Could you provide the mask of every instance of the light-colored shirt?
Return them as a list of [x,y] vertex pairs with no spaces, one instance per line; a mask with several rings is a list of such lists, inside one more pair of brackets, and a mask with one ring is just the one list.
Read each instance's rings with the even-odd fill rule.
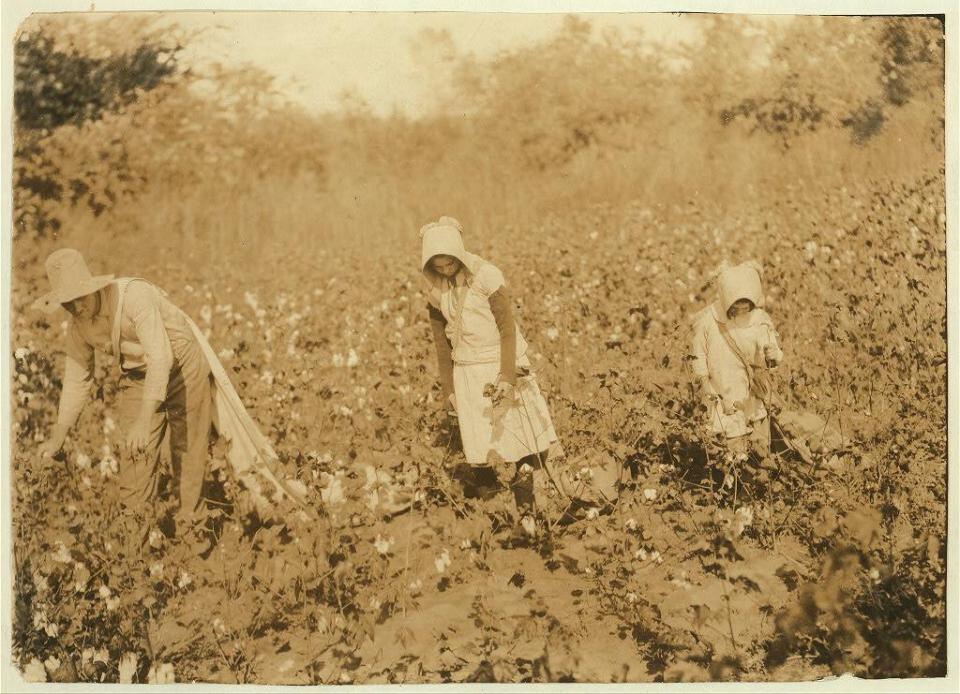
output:
[[[168,381],[177,355],[186,343],[195,339],[183,313],[162,295],[156,287],[144,280],[132,280],[125,290],[120,326],[119,355],[121,370],[142,376],[144,380],[143,398],[160,402],[165,399]],[[71,319],[66,338],[64,375],[57,423],[72,428],[91,396],[94,384],[95,350],[113,355],[112,331],[119,295],[117,283],[113,282],[101,291],[101,309],[94,319]]]
[[[446,321],[446,334],[452,346],[452,358],[455,363],[470,364],[496,361],[500,360],[500,332],[489,302],[490,296],[505,284],[504,276],[498,268],[490,263],[482,262],[474,273],[459,272],[452,282],[445,279],[441,281],[437,308],[441,311]],[[527,344],[518,329],[516,335],[517,347],[516,354],[518,358],[526,353]]]
[[711,414],[711,430],[729,437],[741,436],[749,432],[749,422],[760,420],[768,415],[761,401],[750,394],[750,385],[746,367],[724,338],[720,328],[722,322],[743,356],[756,368],[766,368],[766,362],[779,363],[783,357],[772,320],[763,309],[755,308],[740,322],[729,320],[720,314],[717,304],[712,304],[694,315],[691,346],[692,368],[694,375],[707,381],[717,395],[730,404],[741,403],[741,408],[731,415],[724,414],[722,406],[719,402]]

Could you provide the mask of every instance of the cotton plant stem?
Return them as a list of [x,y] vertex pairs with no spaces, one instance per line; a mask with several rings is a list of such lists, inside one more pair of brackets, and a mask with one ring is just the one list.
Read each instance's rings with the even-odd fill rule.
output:
[[[403,573],[404,579],[404,584],[410,586],[407,582],[409,574],[410,548],[412,541],[412,531],[413,525],[412,521],[408,518],[408,524],[407,539],[405,551],[404,566]],[[415,503],[418,494],[420,490],[420,484],[422,479],[418,464],[417,469],[417,483],[414,488],[414,494],[411,504]],[[402,623],[405,624],[407,613],[407,600],[403,600],[402,615]],[[421,508],[421,516],[423,511]]]
[[736,462],[734,462],[731,467],[734,479],[734,509],[736,509],[737,493],[738,487],[743,487],[743,492],[749,496],[751,501],[756,501],[754,495],[750,492],[749,487],[743,480],[738,466]]
[[548,525],[549,530],[552,531],[559,523],[562,519],[569,511],[575,502],[571,500],[567,504],[557,518]]
[[775,531],[775,535],[779,540],[780,532],[784,527],[790,518],[793,512],[796,507],[799,500],[799,495],[795,495],[793,502],[788,510],[788,512],[781,523],[777,527]]
[[211,627],[211,632],[213,635],[213,639],[224,662],[230,669],[235,678],[236,682],[239,686],[242,683],[238,673],[228,658],[212,626]]
[[455,507],[460,514],[465,517],[467,514],[466,510],[452,497],[444,487],[438,485],[436,488],[439,490],[450,503],[451,505]]
[[[685,513],[686,513],[698,534],[702,534],[702,531],[681,495],[680,494],[677,498],[681,505]],[[678,538],[682,539],[673,526],[673,524],[668,524],[677,536]],[[694,483],[689,483],[681,478],[680,481],[689,484],[696,484]],[[703,489],[709,489],[701,485],[695,485]]]
[[727,609],[727,619],[731,642],[737,659],[739,662],[740,658],[739,648],[735,636],[732,621],[732,611],[730,605],[730,597],[727,588],[727,581],[725,578],[722,584],[724,592],[724,597]]
[[[558,482],[554,478],[550,471],[545,459],[540,457],[541,451],[537,451],[536,454],[541,467],[556,489],[558,493],[563,494],[563,491]],[[529,413],[526,402],[522,391],[518,391],[519,398],[523,406],[525,415],[526,415],[529,422]],[[569,503],[568,507],[564,510],[564,514],[569,509]],[[551,524],[551,530],[554,525]]]

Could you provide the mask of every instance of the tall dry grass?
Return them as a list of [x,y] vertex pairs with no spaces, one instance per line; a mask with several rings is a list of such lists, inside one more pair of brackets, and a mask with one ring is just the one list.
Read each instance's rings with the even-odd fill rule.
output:
[[[175,264],[197,278],[229,266],[255,280],[294,257],[323,274],[339,254],[416,253],[418,228],[443,213],[459,217],[476,245],[505,229],[535,235],[543,218],[568,215],[588,207],[637,204],[659,209],[695,202],[715,218],[760,200],[786,200],[803,207],[806,217],[819,217],[817,189],[854,187],[876,178],[909,179],[943,167],[943,145],[929,134],[930,115],[920,102],[903,107],[891,124],[863,146],[854,144],[845,129],[829,128],[784,143],[765,134],[751,134],[739,127],[725,127],[699,113],[676,114],[625,134],[622,147],[585,146],[563,165],[543,171],[531,169],[512,152],[491,150],[486,134],[465,128],[418,134],[412,145],[403,142],[404,124],[391,123],[386,143],[376,120],[348,137],[331,137],[323,179],[308,173],[262,176],[253,171],[239,171],[232,186],[204,179],[185,185],[175,179],[147,180],[144,190],[136,199],[121,199],[111,210],[97,217],[84,207],[62,207],[63,226],[57,239],[17,244],[16,255],[25,271],[54,246],[74,246],[95,258],[108,259],[118,272],[161,272],[164,264]],[[408,123],[410,133],[420,125]]]

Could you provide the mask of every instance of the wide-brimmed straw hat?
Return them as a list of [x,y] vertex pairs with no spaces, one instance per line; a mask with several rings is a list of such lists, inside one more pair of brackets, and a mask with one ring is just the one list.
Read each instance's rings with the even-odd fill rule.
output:
[[45,267],[52,290],[38,299],[33,306],[49,314],[65,303],[93,293],[110,284],[114,280],[114,275],[92,275],[81,253],[73,249],[59,249],[48,256]]

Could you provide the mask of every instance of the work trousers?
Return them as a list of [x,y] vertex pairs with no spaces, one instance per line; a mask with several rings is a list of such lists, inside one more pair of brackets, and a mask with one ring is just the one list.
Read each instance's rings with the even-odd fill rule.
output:
[[[148,443],[143,453],[124,456],[120,464],[119,479],[121,503],[137,515],[144,515],[156,499],[161,467],[161,445],[165,434],[169,433],[173,477],[178,487],[179,505],[177,520],[190,522],[200,505],[208,452],[208,445],[211,422],[211,398],[210,369],[198,344],[192,340],[174,345],[175,361],[171,370],[165,399],[151,418]],[[124,372],[120,380],[118,408],[121,429],[126,433],[137,419],[142,407],[144,384],[143,372]]]

